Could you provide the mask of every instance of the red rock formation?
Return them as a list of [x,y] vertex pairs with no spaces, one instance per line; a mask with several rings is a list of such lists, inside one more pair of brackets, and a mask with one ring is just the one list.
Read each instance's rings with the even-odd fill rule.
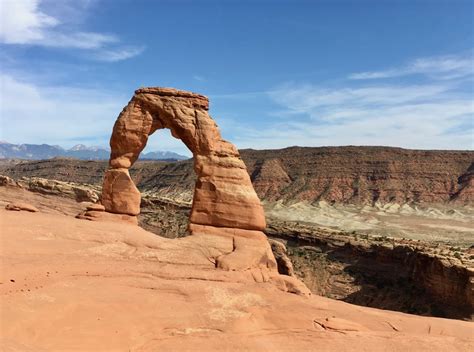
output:
[[194,167],[197,177],[190,222],[194,224],[250,230],[263,230],[265,226],[264,214],[259,200],[253,188],[245,166],[235,146],[222,139],[218,127],[208,114],[208,99],[201,95],[168,88],[143,88],[136,91],[134,96],[121,113],[115,124],[110,142],[111,150],[110,168],[106,173],[103,189],[102,202],[108,212],[135,215],[139,214],[140,195],[127,171],[134,163],[145,146],[149,136],[158,129],[169,128],[173,136],[180,139],[192,151],[195,162]]
[[474,199],[474,162],[472,162],[466,173],[465,173],[459,177],[458,182],[460,185],[458,192],[452,197],[455,202],[467,204]]
[[[349,147],[292,147],[279,150],[241,150],[241,154],[252,177],[252,181],[258,195],[265,200],[291,202],[300,201],[312,203],[323,200],[328,202],[356,204],[391,203],[445,203],[453,201],[459,204],[471,204],[474,200],[474,151],[444,151],[414,150],[386,147]],[[274,168],[274,173],[267,171]]]
[[232,242],[232,252],[214,257],[216,267],[227,270],[245,270],[257,268],[263,269],[268,274],[257,274],[256,281],[269,281],[269,272],[285,291],[307,291],[304,285],[288,277],[282,279],[278,278],[277,266],[266,237],[262,231],[266,226],[264,213],[259,199],[254,190],[245,165],[234,145],[222,139],[217,125],[208,114],[209,103],[207,98],[201,95],[168,88],[143,88],[138,90],[119,116],[114,126],[110,142],[111,150],[110,167],[105,173],[102,195],[102,202],[107,212],[89,210],[78,217],[94,220],[102,218],[110,220],[110,213],[126,216],[137,216],[140,211],[140,193],[130,177],[128,170],[138,158],[146,143],[149,136],[158,129],[169,128],[173,136],[181,140],[192,151],[194,158],[194,169],[197,176],[190,219],[189,229],[192,235],[213,235],[225,237]]

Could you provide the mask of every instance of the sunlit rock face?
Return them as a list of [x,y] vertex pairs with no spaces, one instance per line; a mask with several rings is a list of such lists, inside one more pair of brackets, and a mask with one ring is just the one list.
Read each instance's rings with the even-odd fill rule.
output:
[[[232,242],[232,250],[225,254],[213,258],[216,268],[227,270],[239,270],[262,269],[261,274],[257,274],[259,281],[268,281],[271,276],[278,275],[276,262],[266,237],[262,231],[266,226],[263,208],[251,182],[249,175],[236,147],[223,139],[215,122],[208,114],[209,102],[207,98],[201,95],[169,88],[158,88],[142,88],[136,91],[132,99],[120,114],[114,126],[110,142],[111,152],[109,167],[105,174],[101,200],[106,212],[90,211],[80,215],[84,218],[94,220],[120,216],[135,217],[140,213],[140,193],[130,177],[128,170],[138,158],[140,153],[144,148],[150,135],[159,129],[168,128],[173,136],[181,140],[193,154],[196,179],[192,208],[189,220],[189,233],[196,236],[209,235],[223,237]],[[289,277],[284,277],[284,286],[300,287],[295,291],[309,293],[305,286]]]
[[169,128],[173,136],[181,140],[192,151],[194,158],[194,167],[197,177],[190,222],[194,224],[251,230],[263,230],[265,226],[264,214],[260,201],[253,188],[245,165],[241,159],[238,151],[234,145],[222,139],[219,129],[208,113],[209,102],[207,98],[201,95],[168,88],[143,88],[136,91],[134,96],[119,116],[115,124],[110,142],[111,148],[110,168],[105,174],[102,202],[107,212],[139,215],[140,195],[128,173],[128,169],[135,162],[147,143],[148,137],[158,129]]

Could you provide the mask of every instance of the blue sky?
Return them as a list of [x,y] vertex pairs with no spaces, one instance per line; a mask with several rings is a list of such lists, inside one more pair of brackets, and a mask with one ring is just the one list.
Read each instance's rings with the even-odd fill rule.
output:
[[[473,58],[474,20],[474,1],[439,0],[265,1],[55,0],[0,0],[1,17],[0,36],[0,56],[2,139],[14,143],[48,143],[70,147],[76,143],[107,146],[113,123],[137,87],[144,86],[168,86],[203,93],[211,98],[211,114],[221,128],[223,136],[241,148],[278,148],[295,145],[310,146],[335,145],[384,145],[423,149],[474,149]],[[160,131],[149,139],[148,150],[168,150],[189,154],[184,145],[165,131]]]

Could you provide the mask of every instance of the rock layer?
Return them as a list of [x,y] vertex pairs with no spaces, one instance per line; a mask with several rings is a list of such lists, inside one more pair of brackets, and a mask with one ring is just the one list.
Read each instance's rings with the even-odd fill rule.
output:
[[[474,151],[414,150],[386,147],[292,147],[278,150],[240,150],[239,153],[246,165],[254,187],[260,199],[268,202],[279,201],[286,203],[302,202],[315,203],[323,200],[330,203],[363,204],[387,203],[410,204],[451,204],[458,206],[474,204]],[[180,201],[192,201],[194,183],[196,182],[191,160],[176,163],[154,162],[136,162],[130,172],[132,178],[143,193],[147,191]],[[65,159],[47,160],[0,164],[0,173],[17,179],[24,176],[37,177],[92,184],[100,183],[106,167],[105,162]]]
[[411,203],[443,203],[454,202],[460,204],[471,204],[474,200],[474,183],[472,175],[474,168],[474,151],[411,150],[387,147],[348,147],[292,147],[279,150],[241,150],[241,154],[252,177],[253,185],[260,198],[269,201],[293,202],[298,201],[313,203],[323,200],[330,203],[362,204]]

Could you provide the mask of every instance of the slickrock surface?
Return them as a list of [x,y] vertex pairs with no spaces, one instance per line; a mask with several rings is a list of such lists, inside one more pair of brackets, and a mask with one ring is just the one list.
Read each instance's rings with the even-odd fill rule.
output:
[[[473,302],[468,267],[472,267],[473,251],[469,248],[472,238],[467,246],[457,247],[462,243],[454,235],[450,240],[451,246],[433,242],[433,232],[422,241],[390,238],[379,234],[373,236],[363,232],[342,232],[326,230],[312,226],[269,218],[269,224],[266,230],[267,235],[286,239],[289,245],[287,253],[280,242],[270,240],[277,263],[279,273],[290,274],[293,261],[294,272],[313,292],[327,297],[361,305],[422,315],[431,315],[447,318],[472,319],[472,309],[467,305],[469,301]],[[10,180],[9,186],[0,187],[0,208],[15,200],[29,203],[39,208],[42,213],[68,215],[72,217],[86,208],[90,210],[88,220],[98,220],[106,214],[111,221],[137,219],[129,215],[106,213],[100,204],[78,203],[66,193],[61,197],[61,193],[34,192],[18,187],[16,180]],[[170,238],[185,236],[191,204],[176,202],[146,194],[142,200],[142,209],[139,218],[140,226],[156,234]],[[387,212],[382,217],[401,216],[408,222],[407,214]],[[445,221],[435,222],[438,233]],[[350,217],[346,207],[343,216]]]
[[[90,202],[98,202],[100,191],[98,186],[87,184],[79,184],[68,181],[61,181],[48,179],[37,177],[21,177],[20,179],[16,180],[4,175],[0,175],[0,186],[11,187],[17,187],[34,192],[40,193],[46,195],[56,195],[73,199],[79,202],[87,201]],[[71,177],[69,178],[73,179],[75,178]]]
[[233,252],[233,242],[224,236],[197,235],[175,240],[160,238],[136,226],[119,223],[82,221],[69,216],[41,213],[9,212],[0,208],[2,269],[0,275],[1,347],[7,351],[71,350],[92,351],[132,351],[169,350],[232,351],[236,350],[259,351],[306,351],[318,349],[324,351],[468,351],[474,349],[473,324],[460,321],[412,316],[406,314],[361,307],[317,296],[305,297],[283,292],[257,270],[235,271],[219,270],[212,259],[218,253]]

